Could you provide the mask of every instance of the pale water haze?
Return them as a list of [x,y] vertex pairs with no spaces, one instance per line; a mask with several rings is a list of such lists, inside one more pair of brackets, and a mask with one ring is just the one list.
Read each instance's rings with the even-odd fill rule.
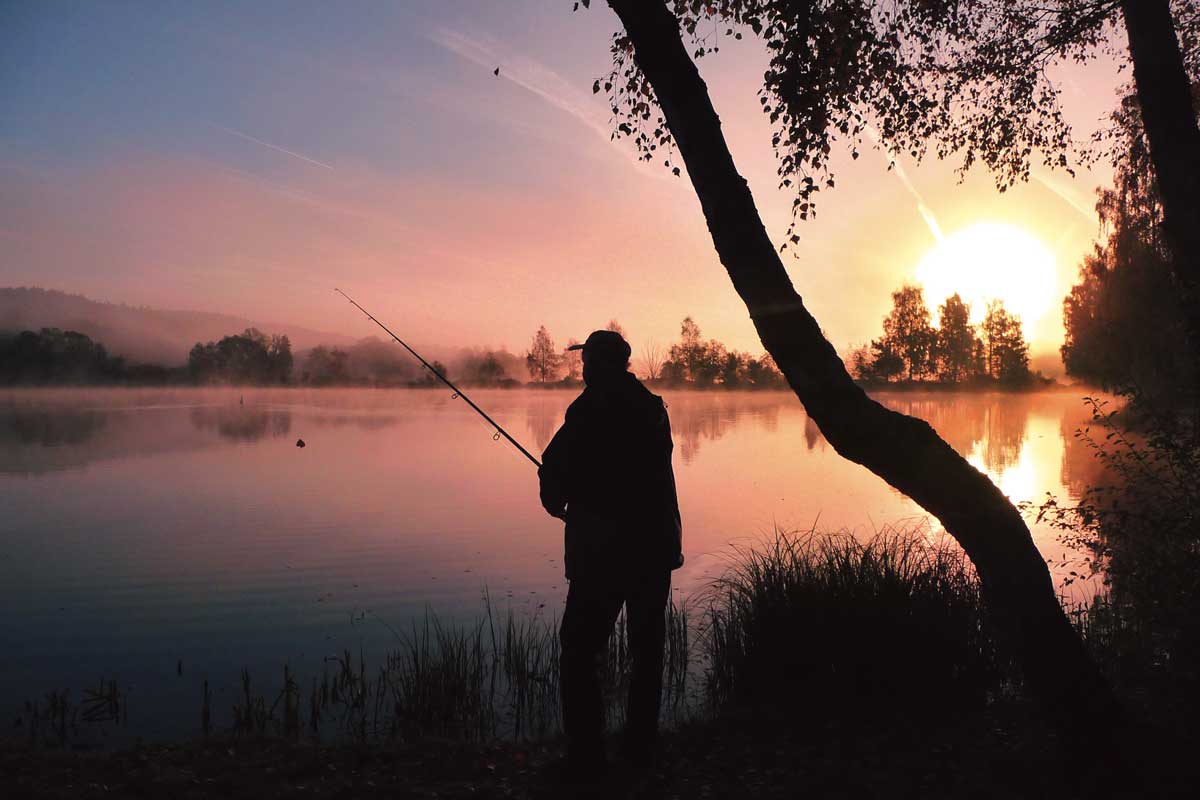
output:
[[[541,511],[534,468],[463,403],[440,390],[116,389],[112,390],[9,390],[0,395],[0,603],[13,612],[0,619],[0,640],[12,644],[0,664],[0,699],[12,709],[52,689],[81,689],[108,676],[127,688],[129,716],[139,731],[167,736],[194,734],[198,728],[201,680],[214,685],[214,706],[227,711],[242,666],[266,683],[277,684],[285,662],[301,677],[319,674],[326,658],[348,649],[374,663],[427,607],[449,621],[476,622],[482,614],[485,589],[497,608],[553,618],[564,600],[561,524]],[[677,600],[695,596],[724,568],[732,544],[751,545],[774,528],[848,530],[865,539],[882,525],[931,525],[920,508],[867,471],[837,456],[790,393],[666,392],[673,429],[686,562],[674,579]],[[1016,501],[1071,498],[1097,478],[1095,458],[1073,434],[1090,416],[1078,393],[970,394],[910,392],[877,395],[889,407],[923,418]],[[536,454],[547,444],[575,393],[557,390],[478,390],[472,397]],[[1035,540],[1060,580],[1079,564],[1057,565],[1069,555],[1048,528],[1034,526]],[[1084,597],[1092,588],[1076,584],[1067,591]]]

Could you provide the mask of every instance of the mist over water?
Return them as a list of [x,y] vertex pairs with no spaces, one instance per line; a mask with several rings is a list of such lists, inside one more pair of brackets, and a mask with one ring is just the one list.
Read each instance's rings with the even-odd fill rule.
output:
[[[187,735],[197,730],[201,681],[211,680],[215,706],[227,708],[241,667],[273,685],[286,662],[303,677],[320,673],[324,658],[350,649],[377,663],[401,631],[428,608],[448,620],[475,621],[486,589],[499,609],[554,616],[563,602],[561,523],[545,515],[538,502],[535,470],[461,401],[440,390],[11,390],[0,395],[0,601],[13,612],[0,619],[0,640],[17,644],[0,663],[0,711],[54,689],[85,687],[111,676],[128,688],[130,720],[146,735]],[[791,393],[667,392],[684,529],[685,566],[674,575],[677,597],[689,596],[722,570],[732,543],[749,544],[772,527],[848,529],[865,538],[880,526],[925,520],[923,511],[864,469],[837,457]],[[877,398],[897,410],[923,418],[1016,501],[1071,497],[1098,477],[1092,453],[1072,436],[1090,417],[1079,396],[1064,392],[1043,394],[895,393]],[[575,392],[478,390],[471,397],[536,454],[549,442]],[[1042,554],[1057,563],[1067,556],[1049,529],[1033,529]]]

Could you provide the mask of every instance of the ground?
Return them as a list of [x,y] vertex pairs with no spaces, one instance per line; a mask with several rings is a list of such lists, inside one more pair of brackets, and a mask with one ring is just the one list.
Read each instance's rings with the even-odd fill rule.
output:
[[[605,780],[588,785],[565,782],[558,770],[562,743],[467,745],[447,742],[322,746],[273,740],[219,739],[175,745],[156,745],[110,753],[35,750],[13,743],[0,750],[0,794],[12,798],[255,798],[547,798],[554,797],[663,798],[749,797],[890,798],[1056,798],[1111,796],[1112,784],[1067,758],[1052,732],[1025,706],[1014,705],[961,717],[945,716],[935,724],[910,725],[902,715],[888,721],[842,720],[815,726],[798,719],[788,722],[748,713],[683,727],[663,737],[662,754],[655,769],[640,771],[615,760]],[[1196,776],[1193,766],[1191,775],[1167,775],[1154,768],[1154,788],[1135,778],[1131,796],[1188,796]]]

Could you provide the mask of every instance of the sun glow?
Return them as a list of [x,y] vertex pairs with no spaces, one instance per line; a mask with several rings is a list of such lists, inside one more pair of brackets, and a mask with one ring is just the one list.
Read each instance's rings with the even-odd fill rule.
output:
[[944,238],[922,258],[915,275],[923,288],[935,325],[937,320],[937,309],[946,298],[956,293],[971,306],[971,321],[978,323],[985,317],[987,302],[1000,299],[1008,311],[1020,317],[1027,337],[1056,302],[1056,270],[1053,256],[1041,242],[1021,228],[1004,223],[984,222],[957,231]]

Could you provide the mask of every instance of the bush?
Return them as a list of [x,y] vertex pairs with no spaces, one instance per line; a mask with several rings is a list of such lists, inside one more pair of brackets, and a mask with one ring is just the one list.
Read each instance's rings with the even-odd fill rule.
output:
[[1113,411],[1105,400],[1085,398],[1092,411],[1092,423],[1074,434],[1091,448],[1104,469],[1104,481],[1086,488],[1077,504],[1061,506],[1053,497],[1037,508],[1038,518],[1060,528],[1062,541],[1091,555],[1091,571],[1102,576],[1106,589],[1088,608],[1077,611],[1085,637],[1119,689],[1150,689],[1176,708],[1200,706],[1200,526],[1200,438],[1194,413],[1185,408],[1155,408],[1141,393],[1129,391],[1125,407]]

